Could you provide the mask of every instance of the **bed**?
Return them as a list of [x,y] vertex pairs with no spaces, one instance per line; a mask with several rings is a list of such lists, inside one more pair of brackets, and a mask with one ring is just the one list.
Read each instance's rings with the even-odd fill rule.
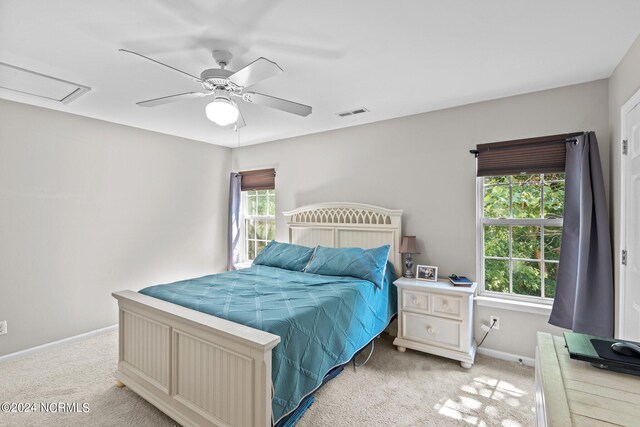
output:
[[[303,324],[296,328],[278,323],[277,319],[249,318],[254,315],[246,304],[256,304],[250,297],[250,289],[261,289],[278,299],[278,292],[285,289],[293,291],[293,300],[304,294],[309,299],[324,293],[326,298],[351,301],[371,299],[373,284],[362,280],[343,278],[329,280],[325,276],[305,273],[285,274],[275,268],[258,266],[246,270],[218,275],[227,280],[219,283],[220,277],[209,276],[175,284],[171,287],[152,287],[148,294],[126,291],[113,293],[119,304],[120,330],[119,362],[116,377],[120,385],[125,385],[183,425],[250,426],[268,426],[290,412],[309,391],[311,382],[317,383],[337,361],[344,362],[385,327],[389,319],[378,319],[362,330],[342,354],[324,360],[327,353],[301,367],[305,375],[292,380],[287,369],[294,359],[290,354],[303,352],[310,344],[309,336],[290,336],[310,327]],[[353,203],[333,203],[307,206],[285,213],[290,243],[308,246],[373,248],[385,245],[390,245],[388,261],[401,271],[401,261],[398,249],[401,236],[401,211]],[[213,282],[220,290],[240,284],[226,295],[226,301],[203,308],[198,289],[210,289]],[[293,401],[282,394],[283,385],[292,382],[302,387],[294,393]],[[269,288],[256,285],[255,276],[259,276],[263,283],[270,282]],[[322,310],[310,306],[314,320]],[[319,293],[308,291],[314,287],[323,290]],[[183,289],[193,290],[188,297]],[[308,354],[321,355],[317,349]],[[283,305],[282,310],[296,310]],[[292,301],[292,296],[279,299]],[[392,305],[395,301],[378,302]],[[281,335],[285,338],[280,347]]]

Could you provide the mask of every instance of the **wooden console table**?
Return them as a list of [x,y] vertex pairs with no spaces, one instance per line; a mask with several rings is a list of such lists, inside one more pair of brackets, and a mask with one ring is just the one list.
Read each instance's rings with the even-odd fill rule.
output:
[[563,338],[538,331],[536,355],[536,425],[553,427],[588,426],[640,426],[640,377],[595,368],[587,362],[570,359]]

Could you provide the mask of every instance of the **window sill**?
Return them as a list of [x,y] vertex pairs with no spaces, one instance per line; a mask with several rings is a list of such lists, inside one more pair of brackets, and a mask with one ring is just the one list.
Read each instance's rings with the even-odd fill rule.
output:
[[529,302],[486,296],[477,296],[474,300],[478,306],[483,306],[515,311],[549,316],[551,312],[552,306],[547,304]]

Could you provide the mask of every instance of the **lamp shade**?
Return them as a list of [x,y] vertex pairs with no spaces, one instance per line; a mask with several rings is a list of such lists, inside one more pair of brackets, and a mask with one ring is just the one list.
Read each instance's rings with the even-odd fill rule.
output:
[[226,126],[237,121],[239,113],[237,106],[231,101],[221,97],[222,98],[217,98],[212,102],[206,106],[206,114],[209,119],[220,126]]
[[402,239],[401,245],[399,251],[399,253],[413,254],[418,254],[416,240],[416,236],[404,236]]

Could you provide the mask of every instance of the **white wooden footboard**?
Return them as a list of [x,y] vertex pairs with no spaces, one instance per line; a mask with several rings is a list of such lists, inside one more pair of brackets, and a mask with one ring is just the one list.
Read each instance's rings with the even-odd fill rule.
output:
[[181,424],[187,426],[246,426],[265,427],[271,425],[271,375],[272,349],[281,341],[278,336],[131,291],[120,291],[112,294],[119,302],[119,363],[115,375],[118,380]]

